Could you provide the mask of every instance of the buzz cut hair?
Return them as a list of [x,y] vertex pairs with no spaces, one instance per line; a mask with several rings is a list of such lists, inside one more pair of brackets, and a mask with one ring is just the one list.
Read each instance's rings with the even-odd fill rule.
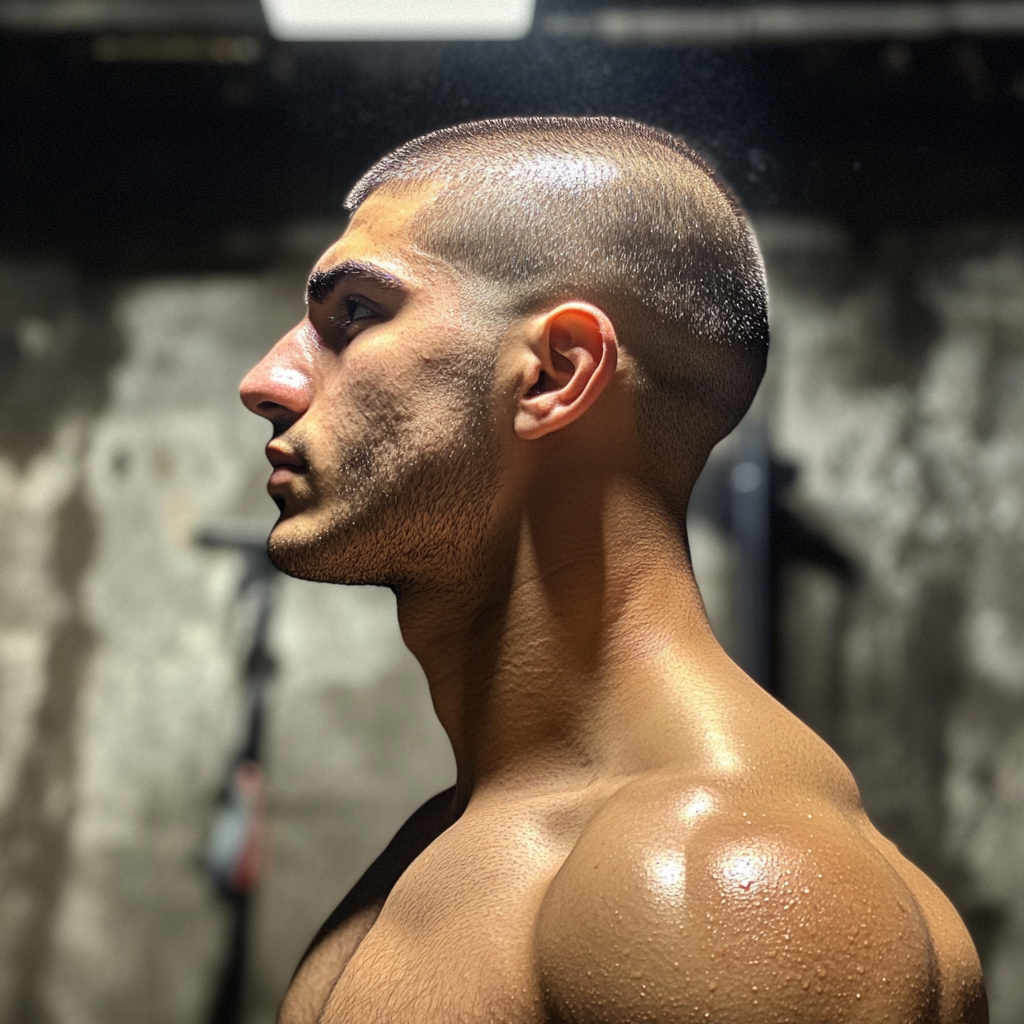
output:
[[396,194],[431,187],[431,197],[414,216],[410,228],[415,243],[498,296],[502,316],[510,319],[571,299],[594,303],[608,315],[634,368],[634,402],[646,480],[681,517],[691,488],[712,447],[735,427],[751,404],[765,369],[769,339],[765,274],[757,242],[734,195],[702,158],[682,140],[649,125],[612,117],[526,117],[467,122],[413,139],[377,162],[350,191],[344,206],[352,213],[375,191]]

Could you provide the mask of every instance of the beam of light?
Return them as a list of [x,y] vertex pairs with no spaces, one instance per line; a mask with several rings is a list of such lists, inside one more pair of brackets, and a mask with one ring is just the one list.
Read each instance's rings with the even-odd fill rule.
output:
[[278,39],[292,41],[382,41],[519,39],[529,32],[533,22],[534,0],[375,0],[371,3],[366,0],[261,0],[270,31]]

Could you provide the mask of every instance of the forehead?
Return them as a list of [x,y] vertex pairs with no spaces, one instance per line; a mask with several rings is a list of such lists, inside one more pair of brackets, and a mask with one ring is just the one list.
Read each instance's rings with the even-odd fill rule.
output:
[[425,186],[414,191],[405,191],[396,194],[381,190],[370,195],[357,209],[342,236],[322,256],[315,269],[321,272],[348,260],[369,261],[392,273],[405,283],[414,284],[425,276],[433,276],[445,269],[442,261],[426,254],[416,246],[410,228],[415,217],[432,199],[438,189]]

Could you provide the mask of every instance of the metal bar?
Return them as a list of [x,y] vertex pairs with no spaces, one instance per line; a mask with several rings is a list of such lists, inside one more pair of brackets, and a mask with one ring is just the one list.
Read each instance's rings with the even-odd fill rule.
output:
[[213,1001],[207,1019],[209,1024],[240,1024],[243,1019],[246,971],[248,956],[251,901],[249,895],[238,895],[230,899],[230,923],[226,955],[218,979]]
[[[801,43],[819,40],[934,39],[949,35],[1024,35],[1024,3],[1019,0],[934,0],[930,2],[886,3],[824,3],[752,4],[736,7],[676,7],[633,9],[606,8],[583,14],[548,14],[538,28],[547,36],[598,38],[613,44],[664,45],[728,45],[758,43]],[[36,32],[161,31],[209,31],[266,32],[266,23],[259,0],[0,0],[0,30]]]
[[[273,610],[277,574],[266,552],[267,523],[259,520],[226,518],[206,525],[195,538],[203,546],[229,548],[243,553],[247,565],[239,587],[239,598],[254,601],[252,631],[244,671],[246,702],[244,730],[238,754],[230,759],[220,810],[214,824],[206,855],[208,871],[230,907],[231,926],[224,958],[207,1024],[240,1024],[244,1018],[245,981],[248,955],[251,894],[257,882],[262,859],[264,799],[263,778],[259,768],[264,726],[266,694],[274,675],[274,662],[269,643],[269,628]],[[259,850],[254,862],[245,863],[254,839]]]
[[764,423],[751,414],[739,426],[735,459],[729,476],[732,529],[737,548],[736,595],[737,661],[748,674],[765,688],[771,688],[771,655],[770,462],[767,432]]
[[1013,0],[959,0],[955,2],[808,4],[761,4],[727,8],[689,7],[630,9],[607,8],[588,14],[572,15],[552,14],[543,19],[542,32],[550,36],[598,38],[613,44],[663,45],[713,45],[802,43],[827,40],[866,41],[880,39],[926,40],[951,35],[1024,35],[1024,3]]
[[120,31],[148,31],[157,32],[189,30],[266,33],[266,23],[258,0],[0,0],[0,29],[11,31],[53,33]]

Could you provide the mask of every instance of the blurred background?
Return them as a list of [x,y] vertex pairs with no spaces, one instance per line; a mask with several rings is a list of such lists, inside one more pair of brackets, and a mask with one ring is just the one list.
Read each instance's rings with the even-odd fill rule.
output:
[[[275,519],[264,490],[266,425],[243,411],[235,392],[242,374],[302,313],[303,282],[313,261],[344,227],[341,198],[368,163],[413,135],[470,118],[534,113],[621,114],[684,134],[732,183],[757,228],[769,271],[773,343],[769,373],[752,415],[716,452],[695,496],[690,525],[697,572],[718,636],[753,675],[829,741],[853,769],[873,821],[948,892],[972,931],[987,972],[994,1024],[1024,1023],[1024,68],[1024,2],[699,4],[597,0],[446,4],[464,19],[457,27],[410,26],[411,1],[352,5],[355,21],[252,0],[0,0],[0,1020],[9,1024],[232,1023],[270,1024],[296,961],[316,928],[415,805],[453,780],[452,761],[417,666],[400,642],[389,592],[323,586],[266,575],[251,547]],[[213,882],[208,867],[264,806],[267,820],[260,884]],[[224,790],[239,755],[261,760],[267,792],[248,776]]]

